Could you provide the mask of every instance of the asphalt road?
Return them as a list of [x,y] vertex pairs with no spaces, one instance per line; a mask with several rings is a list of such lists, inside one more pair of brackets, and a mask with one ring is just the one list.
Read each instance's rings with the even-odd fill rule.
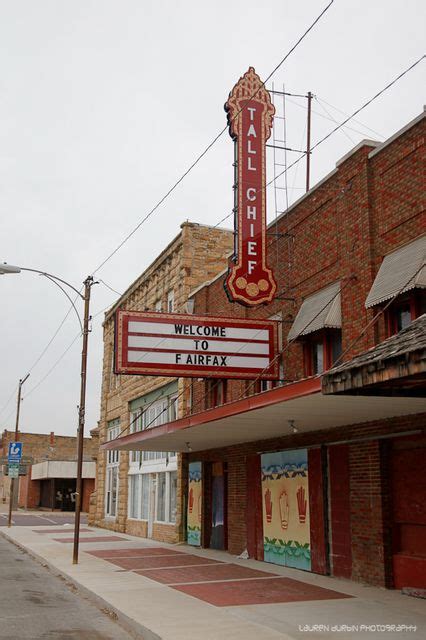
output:
[[131,636],[107,615],[101,611],[82,596],[74,592],[74,588],[52,574],[27,554],[0,536],[0,640],[134,640],[135,636]]

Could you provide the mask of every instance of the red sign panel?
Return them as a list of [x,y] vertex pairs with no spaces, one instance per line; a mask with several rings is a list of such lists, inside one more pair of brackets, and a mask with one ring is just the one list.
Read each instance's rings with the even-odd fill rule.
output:
[[226,290],[230,299],[246,305],[253,306],[271,302],[276,292],[276,283],[271,269],[267,267],[266,253],[266,141],[270,136],[275,109],[271,101],[269,93],[251,66],[248,71],[234,87],[225,106],[228,116],[230,134],[236,145],[236,232],[237,236],[236,251],[236,264],[231,267],[225,283]]
[[181,314],[164,314],[152,312],[136,312],[119,310],[116,315],[115,332],[115,374],[134,374],[166,376],[250,379],[258,378],[273,380],[279,377],[278,362],[274,360],[277,350],[277,322],[269,320],[253,321]]

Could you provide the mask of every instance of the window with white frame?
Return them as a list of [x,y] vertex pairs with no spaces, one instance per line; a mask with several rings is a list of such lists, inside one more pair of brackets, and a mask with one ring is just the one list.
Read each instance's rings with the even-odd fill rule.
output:
[[128,510],[129,518],[141,520],[148,520],[150,509],[149,505],[151,484],[154,480],[155,490],[155,520],[164,523],[176,523],[177,495],[177,470],[155,473],[138,473],[129,475],[129,499]]
[[[143,429],[148,429],[158,426],[176,418],[177,410],[177,396],[173,395],[159,400],[155,402],[149,407],[145,413],[146,418]],[[176,452],[164,452],[144,451],[142,455],[144,461],[151,461],[168,460],[166,459],[176,457]]]
[[162,310],[162,301],[163,300],[159,299],[155,302],[155,311],[157,312],[161,312]]
[[[128,517],[133,519],[148,520],[152,518],[159,522],[172,523],[176,521],[177,468],[176,452],[169,452],[133,451],[130,456],[129,477]],[[151,402],[147,401],[145,406],[139,406],[131,411],[130,420],[131,424],[130,431],[135,432],[155,427],[177,418],[178,412],[178,393],[170,390],[168,395],[161,396]]]
[[173,313],[174,311],[174,291],[172,290],[170,290],[167,295],[167,312],[169,313]]
[[[117,513],[118,487],[119,457],[119,451],[112,449],[107,451],[106,456],[106,488],[105,501],[106,499],[105,510],[106,516],[111,517],[115,517]],[[111,441],[115,439],[119,436],[120,428],[120,419],[116,419],[109,422],[107,428],[107,441]]]
[[161,522],[172,523],[176,522],[176,516],[177,474],[176,470],[171,472],[163,472],[157,474],[156,505],[156,521]]
[[[131,414],[131,432],[139,431],[155,427],[177,418],[178,404],[178,397],[176,393],[175,395],[161,398],[150,404],[144,409],[139,409]],[[130,458],[131,463],[140,463],[141,459],[147,461],[160,460],[175,457],[175,452],[158,452],[144,451],[146,452],[132,451]]]

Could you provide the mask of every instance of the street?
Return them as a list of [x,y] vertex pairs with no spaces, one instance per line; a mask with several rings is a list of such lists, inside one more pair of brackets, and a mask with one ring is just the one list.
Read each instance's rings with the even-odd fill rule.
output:
[[13,544],[0,537],[0,562],[1,570],[0,593],[0,639],[8,640],[130,640],[131,636],[116,623],[82,596],[75,592],[62,580],[54,575]]

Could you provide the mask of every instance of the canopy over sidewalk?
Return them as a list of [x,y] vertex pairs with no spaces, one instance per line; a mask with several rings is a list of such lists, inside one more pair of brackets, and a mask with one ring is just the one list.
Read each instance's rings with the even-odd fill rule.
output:
[[126,435],[103,444],[102,449],[161,451],[198,451],[285,436],[291,434],[291,419],[300,430],[304,432],[362,423],[405,415],[421,413],[426,411],[426,398],[393,398],[391,402],[385,397],[340,396],[326,395],[321,392],[321,377],[313,377],[205,411],[149,429]]

